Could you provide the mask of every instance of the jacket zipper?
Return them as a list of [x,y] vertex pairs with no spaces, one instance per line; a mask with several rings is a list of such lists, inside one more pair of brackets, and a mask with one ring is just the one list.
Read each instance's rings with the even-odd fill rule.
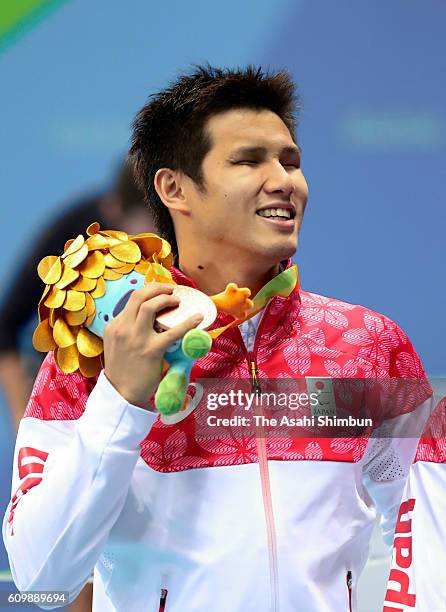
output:
[[[267,535],[269,565],[272,611],[279,612],[278,566],[276,530],[273,509],[269,474],[267,453],[265,439],[264,428],[261,426],[257,428],[256,437],[256,442],[259,464],[262,494],[266,525]],[[253,352],[247,353],[248,363],[250,367],[252,392],[258,395],[261,393],[261,388],[257,373],[257,369],[255,357],[260,328],[263,322],[267,306],[266,306],[263,312],[256,331]],[[261,406],[256,406],[256,414],[262,414]]]
[[[251,367],[251,386],[252,390],[256,395],[260,394],[261,389],[260,388],[260,384],[258,380],[257,373],[256,364],[254,360],[250,361]],[[252,359],[252,355],[249,357]]]
[[165,612],[166,606],[166,602],[168,593],[167,589],[163,588],[162,588],[160,593],[159,612]]
[[348,591],[349,603],[349,612],[353,612],[352,603],[352,585],[353,581],[352,576],[352,572],[348,571],[346,575],[346,582]]

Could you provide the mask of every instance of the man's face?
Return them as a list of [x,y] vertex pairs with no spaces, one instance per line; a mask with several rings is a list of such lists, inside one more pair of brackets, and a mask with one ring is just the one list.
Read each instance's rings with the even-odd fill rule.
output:
[[224,253],[239,257],[255,258],[271,265],[293,255],[297,247],[298,235],[308,195],[308,188],[300,166],[300,152],[283,121],[274,113],[268,110],[234,109],[211,117],[206,124],[212,145],[202,164],[205,192],[200,191],[193,183],[187,194],[193,225],[197,237],[206,236],[206,242],[215,244]]

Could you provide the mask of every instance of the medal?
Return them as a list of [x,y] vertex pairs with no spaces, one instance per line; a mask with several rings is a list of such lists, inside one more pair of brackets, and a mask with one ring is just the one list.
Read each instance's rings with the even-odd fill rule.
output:
[[214,321],[217,315],[217,310],[215,305],[207,295],[197,289],[183,285],[176,285],[172,293],[172,295],[180,299],[180,304],[176,307],[167,309],[160,311],[156,317],[156,325],[158,329],[167,330],[178,324],[183,322],[191,316],[198,313],[203,315],[203,321],[196,328],[206,330]]

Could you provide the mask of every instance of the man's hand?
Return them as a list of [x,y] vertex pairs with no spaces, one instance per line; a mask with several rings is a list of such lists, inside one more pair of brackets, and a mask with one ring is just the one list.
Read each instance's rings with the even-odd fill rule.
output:
[[159,333],[154,330],[155,315],[163,309],[177,306],[180,300],[172,295],[174,286],[170,284],[152,282],[147,286],[133,292],[121,313],[106,326],[104,336],[105,375],[118,392],[131,404],[144,408],[161,380],[163,356],[167,348],[174,342],[183,337],[185,333],[199,324],[204,317],[198,313],[167,331]]

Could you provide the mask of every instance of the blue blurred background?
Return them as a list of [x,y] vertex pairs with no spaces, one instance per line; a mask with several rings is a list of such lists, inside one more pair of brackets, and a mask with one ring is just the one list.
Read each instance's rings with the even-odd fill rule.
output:
[[[9,8],[0,8],[0,64],[2,87],[0,120],[2,261],[3,269],[0,297],[29,241],[60,209],[61,204],[108,182],[118,160],[127,148],[132,118],[151,92],[160,88],[193,62],[229,66],[253,63],[272,68],[288,67],[299,86],[304,105],[298,137],[303,150],[303,169],[311,188],[297,259],[303,288],[366,306],[388,315],[403,327],[415,345],[430,377],[445,374],[444,348],[446,300],[443,239],[446,215],[443,203],[446,160],[446,59],[445,44],[446,4],[441,0],[372,2],[366,1],[255,0],[212,2],[202,0],[161,2],[101,0],[54,1],[17,0],[15,17]],[[0,512],[8,501],[13,439],[5,402],[0,400]],[[5,553],[0,549],[0,570],[7,568]]]

